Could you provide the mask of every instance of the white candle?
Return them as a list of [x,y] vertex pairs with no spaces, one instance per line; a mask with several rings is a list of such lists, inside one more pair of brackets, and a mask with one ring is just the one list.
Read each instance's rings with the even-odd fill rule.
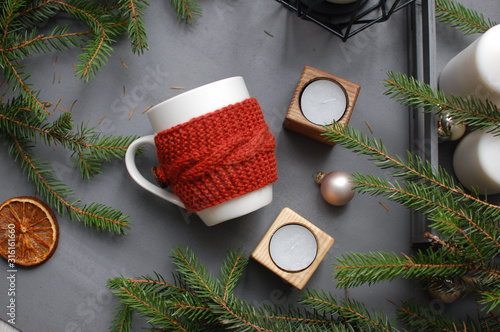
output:
[[314,81],[306,86],[302,92],[300,100],[300,107],[302,112],[306,119],[315,124],[320,125],[329,125],[336,121],[340,120],[344,114],[347,106],[347,99],[343,88],[336,82],[326,79],[320,79]]
[[301,271],[309,267],[316,257],[318,247],[316,239],[314,235],[307,227],[297,224],[288,224],[279,228],[273,235],[269,244],[269,250],[271,258],[276,265],[281,269],[290,272],[296,272]]
[[489,99],[500,107],[500,24],[491,28],[478,39],[449,61],[444,68],[439,79],[439,87],[446,95],[465,96],[475,96],[484,100]]
[[500,137],[494,135],[483,130],[484,131],[476,131],[469,134],[460,141],[455,150],[453,158],[453,165],[455,173],[461,184],[469,190],[473,187],[477,188],[480,194],[494,194],[500,192]]

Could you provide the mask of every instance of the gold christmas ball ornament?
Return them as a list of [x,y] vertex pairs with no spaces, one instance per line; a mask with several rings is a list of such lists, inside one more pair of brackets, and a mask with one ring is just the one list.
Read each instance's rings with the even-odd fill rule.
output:
[[[439,285],[434,283],[429,285],[428,294],[433,298],[439,300],[445,304],[449,304],[455,302],[459,298],[460,298],[462,294],[462,290],[456,287],[456,284],[453,279],[445,278],[439,281]],[[467,283],[471,282],[468,277],[463,277],[462,280]]]
[[455,121],[448,113],[444,113],[439,115],[438,122],[438,136],[440,142],[453,141],[460,140],[458,139],[462,138],[466,130],[466,125],[460,122]]
[[316,177],[316,181],[320,186],[321,194],[324,199],[329,203],[336,206],[341,206],[347,204],[353,197],[355,193],[354,185],[351,180],[352,179],[352,175],[344,171],[334,171],[329,173],[323,172],[319,172]]
[[447,293],[443,291],[435,289],[429,289],[428,291],[429,295],[433,298],[441,301],[446,304],[449,304],[454,302],[461,296],[460,292],[457,292]]

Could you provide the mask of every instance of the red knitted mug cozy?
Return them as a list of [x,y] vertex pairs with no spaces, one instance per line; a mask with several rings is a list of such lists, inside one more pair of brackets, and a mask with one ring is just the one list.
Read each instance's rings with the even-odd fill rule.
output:
[[260,106],[255,98],[249,98],[243,101],[220,109],[158,133],[155,137],[157,155],[160,165],[153,170],[159,184],[166,187],[170,186],[189,212],[196,212],[248,193],[277,181],[277,166],[274,152],[275,148],[274,138],[265,121]]

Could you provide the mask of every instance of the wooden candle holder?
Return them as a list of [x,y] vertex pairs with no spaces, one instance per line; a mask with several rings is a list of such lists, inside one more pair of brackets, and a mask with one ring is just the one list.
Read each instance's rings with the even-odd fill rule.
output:
[[302,92],[307,85],[316,80],[325,79],[338,83],[344,90],[347,100],[347,106],[344,115],[338,122],[347,125],[349,121],[361,87],[357,84],[336,76],[312,67],[306,66],[303,71],[294,94],[284,122],[284,127],[288,129],[296,132],[319,141],[333,146],[335,144],[325,139],[321,134],[326,131],[324,127],[311,122],[303,115],[300,105],[300,100]]
[[[279,214],[259,243],[252,253],[251,257],[300,290],[303,288],[309,280],[314,272],[317,268],[334,242],[333,238],[301,216],[289,208],[284,208]],[[312,232],[316,239],[317,245],[317,253],[313,262],[306,269],[296,272],[289,272],[282,269],[275,264],[270,256],[269,245],[273,234],[281,227],[290,224],[296,224],[304,226]]]

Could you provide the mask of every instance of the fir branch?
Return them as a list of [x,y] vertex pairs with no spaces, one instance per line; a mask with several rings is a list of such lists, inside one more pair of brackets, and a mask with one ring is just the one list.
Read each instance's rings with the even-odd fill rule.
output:
[[[121,287],[112,291],[121,301],[127,309],[139,312],[141,316],[145,317],[150,324],[154,327],[162,329],[174,329],[178,331],[189,331],[182,326],[184,324],[168,313],[169,309],[164,301],[162,301],[162,297],[153,292],[146,292],[137,287],[127,287],[126,284]],[[116,312],[123,317],[116,317],[113,327],[116,328],[125,328],[125,330],[130,329],[131,325],[128,321],[129,316],[123,314],[123,311]],[[115,329],[115,331],[120,331],[119,329]]]
[[130,332],[132,328],[132,316],[134,311],[127,305],[123,305],[119,304],[114,313],[115,317],[110,328],[111,331],[124,332]]
[[83,53],[79,57],[80,64],[76,66],[77,72],[81,78],[85,78],[89,80],[95,76],[100,67],[107,63],[107,57],[112,51],[110,44],[112,41],[108,35],[107,25],[112,25],[104,19],[110,16],[106,16],[102,11],[95,11],[92,2],[76,0],[70,4],[58,0],[54,0],[55,3],[61,6],[61,9],[72,15],[76,18],[88,24],[93,33],[94,38],[88,41],[86,45],[83,49]]
[[52,50],[63,51],[79,45],[78,41],[82,38],[80,37],[87,34],[90,32],[76,32],[70,33],[68,26],[59,27],[57,25],[49,35],[37,34],[36,28],[28,35],[25,33],[13,34],[9,36],[9,44],[4,46],[0,51],[4,53],[9,57],[21,60],[22,59],[33,54],[48,53],[52,51]]
[[489,292],[480,292],[482,299],[478,302],[484,305],[487,305],[487,312],[490,313],[490,312],[498,310],[499,307],[500,309],[500,290],[497,285],[496,289]]
[[67,197],[75,194],[71,189],[59,180],[56,179],[53,172],[47,163],[38,162],[29,151],[31,147],[27,142],[12,136],[9,139],[9,153],[15,160],[20,159],[23,171],[27,174],[29,179],[35,184],[38,192],[44,196],[49,205],[59,213],[64,215],[67,211],[72,221],[78,220],[83,222],[85,226],[93,227],[99,230],[106,230],[118,234],[125,234],[129,228],[127,220],[128,217],[121,212],[102,204],[94,203],[82,206],[78,205],[80,200],[72,201],[68,201]]
[[432,252],[426,253],[418,252],[416,256],[411,257],[404,255],[401,257],[394,254],[382,252],[364,254],[350,253],[343,254],[341,258],[338,258],[339,263],[333,265],[335,269],[334,278],[339,281],[336,287],[356,287],[365,283],[372,284],[387,280],[393,280],[399,277],[407,279],[423,279],[431,277],[443,277],[462,276],[474,269],[481,263],[475,262],[463,262],[456,256],[445,255],[441,252],[436,253]]
[[498,112],[498,106],[489,101],[484,101],[473,96],[452,96],[448,99],[442,91],[433,88],[429,85],[419,81],[414,78],[401,73],[388,72],[388,78],[383,82],[386,89],[385,94],[397,100],[404,105],[415,108],[423,108],[427,112],[435,112],[438,114],[443,114],[447,113],[456,121],[464,123],[473,130],[487,129],[496,134],[500,134],[500,112]]
[[115,159],[120,160],[123,158],[130,143],[136,139],[136,135],[128,136],[102,135],[93,128],[89,128],[87,124],[83,124],[73,132],[74,125],[72,121],[70,113],[65,113],[61,115],[52,123],[45,123],[38,118],[25,113],[29,106],[25,104],[23,99],[19,98],[15,98],[6,106],[0,104],[0,127],[2,131],[8,134],[12,134],[18,137],[25,137],[35,141],[38,137],[47,145],[59,145],[73,152],[72,156],[75,163],[75,168],[80,168],[82,177],[89,179],[94,175],[100,173],[100,166],[103,161],[109,162]]
[[360,331],[369,331],[373,330],[389,332],[392,331],[398,331],[392,325],[388,318],[383,312],[377,313],[374,311],[370,312],[363,303],[350,299],[341,300],[339,301],[330,294],[325,292],[320,292],[313,290],[306,290],[302,295],[302,299],[300,303],[308,307],[318,311],[327,312],[331,315],[338,315],[344,319],[349,324],[353,326]]
[[23,67],[22,65],[16,65],[11,62],[5,53],[2,53],[2,58],[5,64],[4,67],[0,65],[3,69],[5,77],[9,85],[12,85],[12,88],[14,91],[18,89],[21,90],[21,94],[28,104],[28,108],[33,110],[39,116],[43,118],[50,113],[43,103],[39,99],[39,91],[31,91],[31,84],[25,82],[31,76],[22,72],[21,71]]
[[[442,235],[447,237],[446,241],[439,242],[442,246],[450,249],[454,253],[465,256],[464,250],[465,251],[471,248],[477,256],[475,255],[470,255],[470,257],[480,258],[481,261],[484,261],[484,257],[479,249],[477,244],[471,239],[465,230],[456,223],[452,222],[449,218],[441,217],[435,217],[437,222],[431,227],[436,230],[442,234]],[[456,237],[458,233],[460,236]],[[458,239],[464,239],[461,241]]]
[[13,1],[6,1],[2,9],[2,13],[0,17],[0,27],[2,31],[2,39],[1,44],[2,48],[4,47],[6,40],[8,32],[15,31],[20,27],[12,25],[13,21],[16,15],[15,13],[24,6],[25,2],[26,1],[16,0]]
[[476,196],[466,193],[461,187],[456,184],[451,176],[441,167],[437,171],[427,162],[422,161],[418,156],[414,156],[410,153],[407,154],[408,159],[406,163],[399,158],[390,156],[386,148],[381,140],[371,139],[361,132],[356,130],[352,127],[343,125],[335,122],[332,126],[326,127],[326,131],[323,135],[329,141],[334,142],[347,148],[356,153],[366,155],[381,169],[394,169],[393,176],[409,182],[416,181],[425,181],[444,191],[451,192],[457,195],[455,198],[461,197],[500,213],[500,207],[489,203],[480,199]]
[[[177,271],[185,277],[190,286],[197,295],[204,299],[211,299],[216,306],[215,312],[220,315],[219,320],[228,327],[232,325],[232,328],[244,330],[251,328],[260,331],[271,331],[252,322],[243,315],[237,312],[225,301],[221,292],[221,286],[220,282],[212,277],[191,251],[187,249],[184,252],[180,247],[173,252],[174,263],[177,267]],[[238,302],[240,307],[245,306],[245,302]],[[228,265],[233,265],[229,263]]]
[[[385,169],[392,168],[396,170],[391,174],[400,180],[390,184],[387,180],[373,176],[355,173],[353,179],[359,192],[375,195],[382,195],[411,209],[428,215],[431,219],[436,221],[445,220],[452,221],[461,228],[465,227],[470,233],[481,234],[490,244],[488,257],[492,257],[500,244],[496,239],[498,235],[498,221],[500,217],[500,207],[481,200],[476,195],[468,194],[460,187],[455,185],[451,177],[441,168],[439,172],[435,171],[429,163],[424,163],[421,159],[412,157],[408,154],[409,161],[405,164],[400,158],[394,158],[388,155],[385,147],[381,141],[371,140],[365,135],[347,126],[336,123],[328,127],[325,136],[330,140],[350,149],[354,152],[367,155],[373,160],[378,167]],[[447,233],[454,233],[456,229],[449,229]],[[482,238],[475,238],[477,244]]]
[[426,331],[461,332],[465,332],[468,330],[458,330],[456,322],[447,316],[430,309],[427,307],[420,306],[412,302],[405,302],[398,312],[401,320],[411,328],[411,331]]
[[479,13],[451,0],[436,0],[435,6],[437,19],[449,25],[458,29],[468,35],[478,33],[484,33],[490,28],[498,24],[498,23],[489,19],[485,19],[483,14]]
[[17,12],[16,18],[20,18],[27,27],[32,27],[38,22],[45,22],[56,15],[60,7],[52,1],[54,0],[35,0],[30,2],[29,6]]
[[397,202],[415,211],[428,215],[429,219],[441,223],[439,226],[432,224],[434,228],[456,236],[456,227],[464,228],[469,236],[473,233],[474,237],[467,238],[467,240],[472,239],[475,246],[482,247],[481,257],[475,256],[476,259],[481,258],[491,258],[497,255],[500,248],[500,243],[497,239],[500,235],[498,229],[495,225],[498,224],[498,214],[494,212],[495,219],[488,219],[489,213],[487,209],[482,209],[478,208],[477,204],[459,205],[450,192],[442,191],[437,191],[432,188],[421,183],[410,182],[403,184],[404,188],[401,187],[398,182],[391,184],[384,179],[372,176],[355,173],[353,177],[355,184],[355,188],[361,193],[368,193],[374,195],[384,195],[390,200]]
[[144,19],[143,19],[145,8],[149,4],[144,0],[119,0],[118,3],[120,7],[123,16],[128,17],[128,25],[127,32],[132,44],[132,51],[135,53],[140,53],[142,54],[145,49],[148,49],[147,36],[146,32]]
[[221,301],[218,295],[220,292],[220,283],[215,280],[205,268],[203,264],[199,262],[193,252],[186,248],[185,252],[182,248],[178,248],[172,252],[172,257],[176,266],[176,270],[185,277],[186,281],[190,284],[190,288],[199,296],[203,298],[212,298]]
[[[181,326],[192,331],[206,331],[212,328],[243,331],[289,331],[293,330],[322,331],[328,330],[352,332],[356,330],[351,325],[342,320],[337,320],[326,313],[320,314],[315,310],[307,311],[296,308],[288,308],[264,306],[259,308],[234,296],[233,288],[246,265],[247,258],[242,256],[239,250],[228,252],[227,257],[221,267],[221,279],[214,279],[189,249],[178,248],[173,249],[172,256],[179,272],[175,277],[175,284],[166,282],[158,273],[155,278],[148,277],[132,278],[119,277],[108,280],[108,285],[120,300],[118,309],[115,313],[114,330],[118,332],[122,325],[131,326],[122,321],[124,316],[123,307],[127,306],[141,315],[146,315],[151,325],[155,324],[154,328],[168,328],[167,324],[155,320],[163,319],[167,316],[175,320]],[[158,312],[152,312],[150,308],[157,308]]]
[[244,259],[240,251],[229,252],[227,260],[222,264],[221,271],[221,275],[224,292],[222,297],[223,301],[227,302],[229,297],[233,296],[235,287],[237,282],[243,273],[246,267],[248,260]]
[[202,10],[199,5],[198,0],[170,0],[174,8],[177,13],[177,16],[180,21],[181,22],[185,21],[187,23],[191,23],[196,20],[196,17],[200,17],[202,14]]

